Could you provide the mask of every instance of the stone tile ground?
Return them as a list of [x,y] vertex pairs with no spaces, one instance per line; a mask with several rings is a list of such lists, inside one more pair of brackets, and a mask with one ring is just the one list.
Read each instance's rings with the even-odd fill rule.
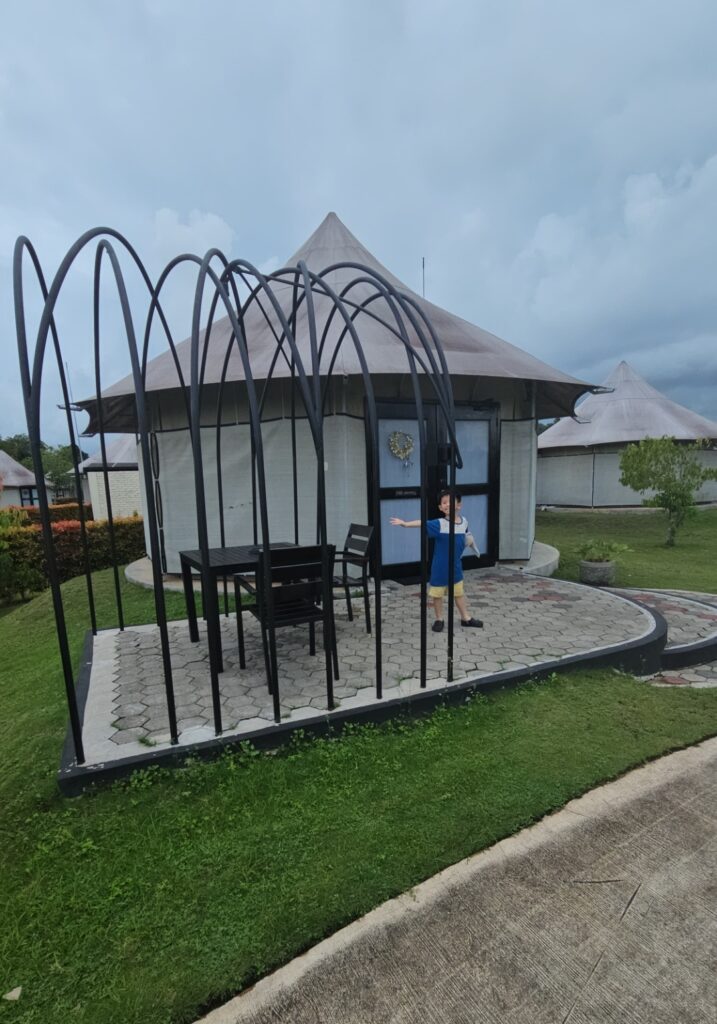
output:
[[[485,621],[483,630],[460,628],[457,615],[454,642],[454,682],[477,679],[615,646],[648,634],[655,624],[650,614],[609,592],[504,569],[474,570],[466,575],[466,592],[472,613]],[[158,628],[150,625],[102,632],[95,638],[91,678],[83,731],[87,763],[106,762],[168,744],[169,737]],[[273,707],[267,691],[260,637],[257,622],[245,614],[247,669],[239,670],[234,616],[221,619],[225,670],[220,677],[224,734],[242,734],[273,725]],[[200,622],[200,642],[190,643],[186,621],[168,624],[180,742],[188,744],[215,737],[205,628]],[[388,584],[383,596],[383,695],[386,700],[420,691],[419,639],[420,588]],[[297,722],[327,714],[325,676],[320,627],[317,631],[317,657],[308,654],[308,626],[277,631],[282,721]],[[334,690],[338,710],[375,704],[374,638],[366,634],[361,615],[348,622],[343,601],[336,602],[340,678]],[[446,635],[428,632],[427,683],[432,688],[447,686]]]
[[[664,616],[668,624],[668,649],[701,642],[717,636],[717,595],[707,593],[670,590],[622,590],[615,588],[614,592],[641,601]],[[645,678],[654,686],[668,687],[711,688],[717,687],[717,659],[701,664],[662,672]]]
[[[659,612],[667,620],[669,627],[668,648],[689,644],[717,636],[717,607],[704,599],[705,595],[689,595],[663,591],[611,588],[614,593],[642,602]],[[712,601],[716,600],[715,595],[711,595]]]

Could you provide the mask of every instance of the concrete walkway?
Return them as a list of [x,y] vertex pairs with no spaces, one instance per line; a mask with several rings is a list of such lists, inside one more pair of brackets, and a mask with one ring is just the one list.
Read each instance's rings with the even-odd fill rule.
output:
[[534,826],[449,869],[357,921],[205,1018],[204,1024],[538,1024],[715,1024],[717,1001],[717,738],[669,756],[592,792]]

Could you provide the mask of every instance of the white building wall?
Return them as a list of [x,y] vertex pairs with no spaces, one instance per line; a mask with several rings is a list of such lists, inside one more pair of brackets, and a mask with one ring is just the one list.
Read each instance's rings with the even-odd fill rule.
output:
[[21,498],[19,488],[5,486],[0,491],[0,507],[17,506],[21,506]]
[[593,481],[593,460],[592,453],[577,454],[554,456],[540,455],[537,460],[537,504],[542,505],[558,505],[588,507],[592,507]]
[[[137,470],[129,470],[125,471],[113,470],[108,475],[113,518],[127,517],[142,513],[142,505],[140,497],[140,485],[139,474]],[[89,499],[91,503],[94,519],[106,519],[108,515],[103,472],[92,472],[86,474],[89,492]]]
[[[538,479],[537,500],[539,505],[573,506],[582,507],[641,506],[644,498],[655,492],[642,494],[620,484],[620,468],[621,448],[608,451],[590,451],[580,454],[564,453],[553,455],[541,454],[538,460]],[[696,502],[717,502],[717,481],[707,481],[696,495]],[[710,450],[697,453],[698,460],[708,468],[717,469],[717,451]]]
[[504,420],[501,425],[500,470],[499,555],[500,560],[529,559],[534,541],[535,528],[537,439],[535,419],[513,421]]

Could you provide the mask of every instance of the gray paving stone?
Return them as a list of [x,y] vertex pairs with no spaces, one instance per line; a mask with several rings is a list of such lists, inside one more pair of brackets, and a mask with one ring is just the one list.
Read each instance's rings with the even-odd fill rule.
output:
[[118,718],[126,718],[137,715],[143,716],[147,714],[147,709],[142,703],[122,703],[116,705],[116,713]]
[[122,715],[115,720],[116,729],[120,731],[130,730],[144,725],[146,720],[146,715],[143,714],[124,717]]
[[110,738],[113,742],[119,746],[138,741],[147,734],[144,729],[135,728],[113,733]]
[[177,721],[179,732],[195,726],[207,725],[208,718],[201,716],[186,717],[177,716]]

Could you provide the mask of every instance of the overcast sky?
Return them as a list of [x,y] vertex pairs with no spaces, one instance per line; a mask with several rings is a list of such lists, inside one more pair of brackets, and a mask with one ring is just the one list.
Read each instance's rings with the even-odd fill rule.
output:
[[[203,254],[210,245],[268,268],[284,263],[331,209],[395,275],[420,292],[422,255],[426,257],[426,297],[567,372],[599,384],[623,357],[668,397],[717,420],[717,4],[712,0],[599,0],[456,2],[381,0],[259,3],[170,0],[26,1],[4,6],[0,23],[0,338],[0,435],[26,430],[16,358],[11,275],[12,250],[17,234],[28,234],[50,276],[67,248],[86,229],[104,223],[125,233],[154,271],[182,249]],[[88,329],[89,279],[87,268],[69,290],[60,325],[76,399],[94,391]],[[43,431],[48,441],[62,441],[55,384],[48,376]],[[125,352],[108,352],[103,383],[109,384],[128,370]]]

